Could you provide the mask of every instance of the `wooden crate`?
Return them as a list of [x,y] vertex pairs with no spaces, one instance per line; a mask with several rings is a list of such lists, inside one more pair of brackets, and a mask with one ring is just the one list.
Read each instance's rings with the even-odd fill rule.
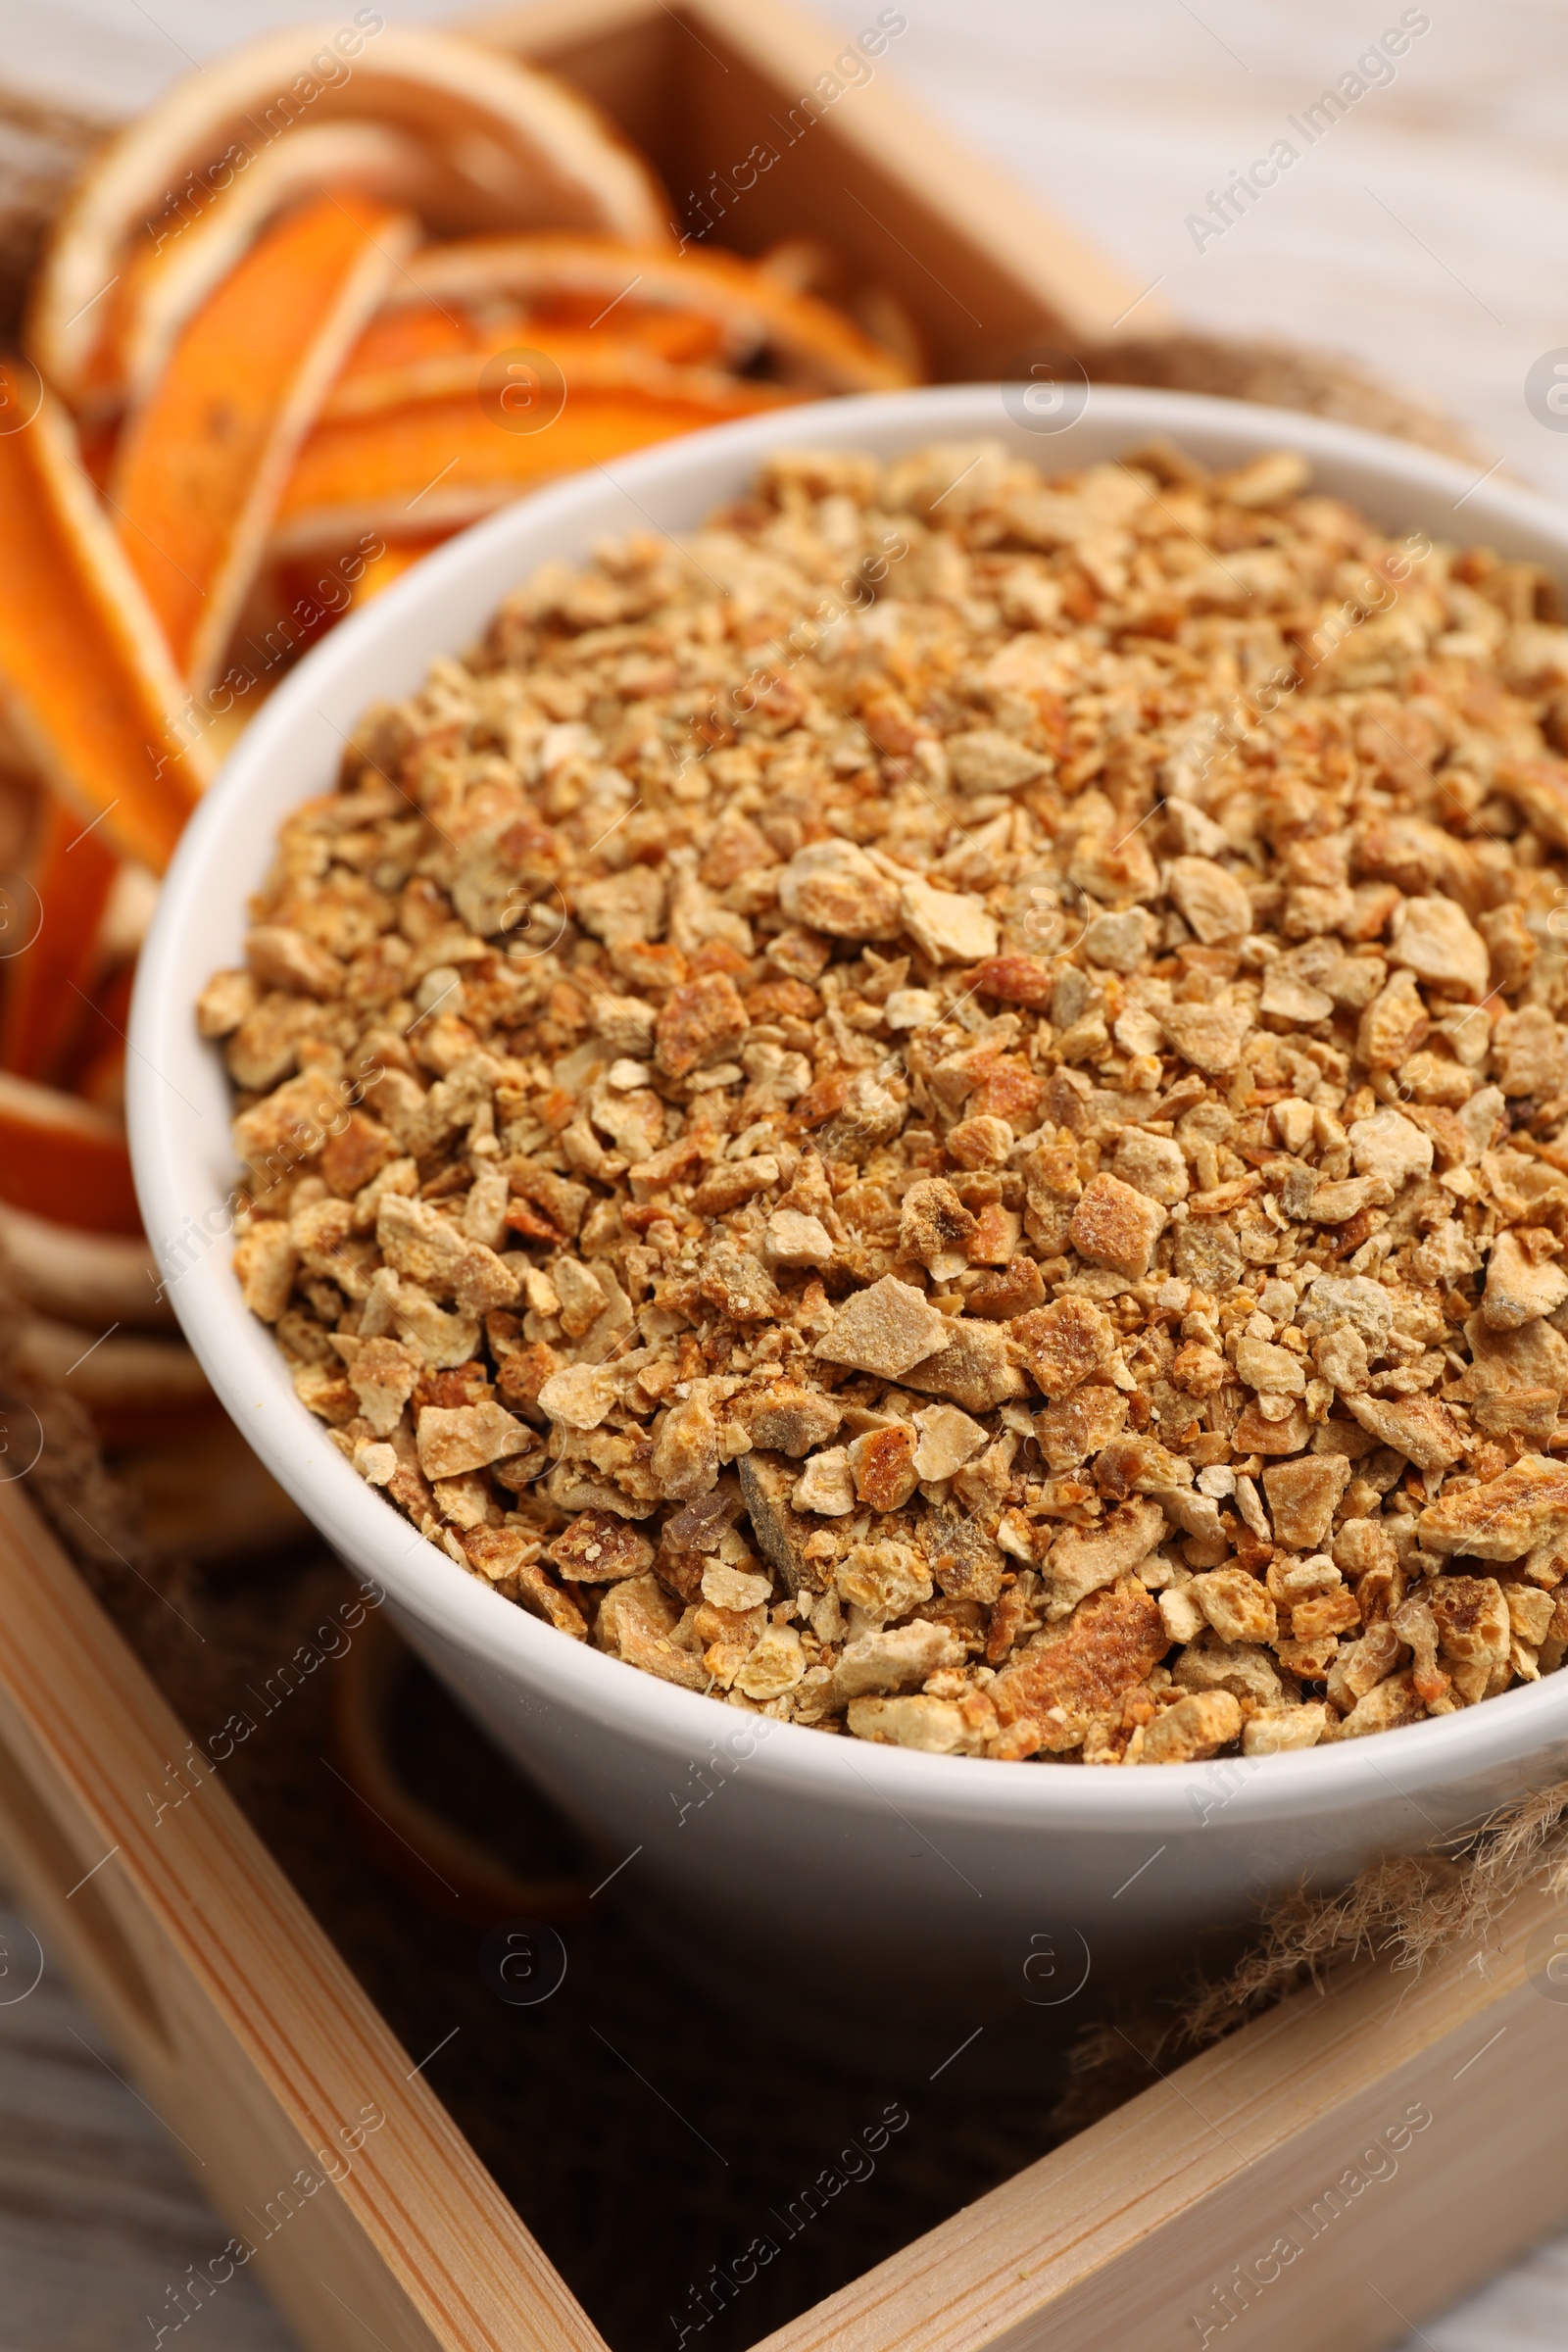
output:
[[[324,2349],[371,2338],[391,2352],[588,2352],[603,2339],[290,1884],[220,1783],[193,1766],[187,1732],[31,1509],[22,1481],[0,1489],[0,1846],[39,1928],[117,2040],[130,2076],[187,2148],[199,2179],[307,2345]],[[858,2352],[1140,2351],[1186,2341],[1352,2352],[1388,2343],[1568,2217],[1568,2110],[1543,2090],[1568,2052],[1568,2018],[1545,1972],[1556,1927],[1548,1902],[1516,1903],[1502,1945],[1409,1980],[1376,1967],[1295,2000],[1194,2059],[767,2338],[770,2352],[853,2342]],[[819,235],[861,282],[892,287],[921,324],[939,376],[983,377],[1053,335],[1083,341],[1160,324],[1154,302],[896,98],[897,34],[865,80],[829,99],[820,81],[846,44],[762,0],[556,0],[485,22],[485,36],[547,64],[594,96],[657,161],[686,226],[699,225],[705,189],[717,240],[756,252],[783,235]],[[731,171],[760,143],[778,159],[746,189]]]

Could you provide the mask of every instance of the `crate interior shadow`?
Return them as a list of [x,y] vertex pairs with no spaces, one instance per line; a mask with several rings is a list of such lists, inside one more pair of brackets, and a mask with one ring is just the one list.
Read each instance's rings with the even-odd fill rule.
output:
[[[588,1903],[593,1868],[568,1827],[489,1744],[387,1626],[337,1680],[337,1702],[340,1827],[381,1891],[379,1919],[361,1897],[336,1921],[318,1885],[311,1897],[416,2059],[429,2050],[428,2080],[616,2351],[701,2337],[707,2352],[739,2352],[1046,2152],[1062,2134],[1053,2121],[1070,2026],[1047,2024],[1048,2060],[1023,2087],[987,2081],[969,2014],[936,2015],[891,2058],[833,2027],[832,2002],[780,1983],[733,1984],[723,1999],[699,1989],[618,1887]],[[489,1881],[465,1866],[479,1855]]]

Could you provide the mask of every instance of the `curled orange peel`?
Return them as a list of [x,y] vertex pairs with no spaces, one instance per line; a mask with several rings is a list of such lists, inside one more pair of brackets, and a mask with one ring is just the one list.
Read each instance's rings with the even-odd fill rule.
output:
[[348,544],[367,530],[390,540],[462,527],[550,478],[600,463],[742,412],[631,391],[571,393],[556,422],[532,434],[500,430],[470,394],[460,400],[432,401],[319,424],[302,449],[277,514],[272,553],[289,555]]
[[63,1092],[0,1071],[0,1198],[32,1214],[96,1233],[136,1234],[141,1230],[123,1129],[115,1115]]
[[141,253],[183,236],[281,144],[324,125],[363,122],[420,144],[440,184],[436,201],[423,174],[403,193],[405,202],[430,201],[432,226],[445,231],[500,228],[524,220],[657,243],[665,233],[668,206],[651,171],[595,108],[553,78],[499,53],[435,30],[386,24],[367,8],[348,23],[270,34],[184,76],[104,147],[78,181],[54,229],[33,286],[27,328],[29,355],[72,406],[115,405],[126,396],[126,357],[139,339],[134,305],[105,345],[107,308]]
[[[84,826],[97,822],[108,845],[161,872],[207,778],[209,756],[154,614],[78,462],[70,421],[45,392],[27,422],[0,435],[0,511],[6,515],[6,560],[0,564],[0,669],[10,725],[41,776]],[[25,415],[38,391],[15,365],[0,363],[0,414]]]
[[105,327],[90,364],[94,390],[135,408],[152,394],[186,322],[239,263],[259,235],[282,213],[327,189],[357,192],[419,211],[427,220],[431,159],[417,142],[374,123],[346,122],[303,127],[262,152],[243,175],[192,221],[132,240],[119,285],[105,305]]
[[789,403],[796,395],[778,385],[739,378],[713,368],[673,365],[635,339],[526,320],[474,335],[464,345],[381,368],[352,363],[346,367],[321,410],[321,424],[399,409],[424,401],[471,396],[483,388],[486,361],[504,362],[511,354],[543,355],[566,383],[569,399],[585,392],[630,392],[710,412],[710,420],[719,420]]
[[128,422],[117,452],[109,496],[122,546],[164,629],[172,657],[197,692],[216,674],[255,573],[297,450],[346,354],[416,233],[411,217],[350,190],[321,196],[273,223],[188,321],[152,395]]
[[907,366],[830,306],[789,286],[741,257],[713,250],[633,246],[600,237],[546,233],[477,238],[428,247],[414,258],[388,299],[391,308],[425,301],[452,308],[504,298],[534,307],[562,299],[599,298],[598,322],[606,326],[622,304],[707,316],[721,329],[726,357],[743,364],[760,349],[772,356],[783,381],[826,394],[898,389],[913,380]]

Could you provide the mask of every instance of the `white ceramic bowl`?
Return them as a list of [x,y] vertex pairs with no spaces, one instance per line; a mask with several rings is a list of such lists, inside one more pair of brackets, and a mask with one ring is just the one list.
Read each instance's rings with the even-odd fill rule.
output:
[[1045,434],[1014,420],[999,387],[978,385],[833,402],[708,430],[541,491],[447,545],[309,655],[255,720],[182,839],[143,956],[129,1034],[129,1120],[139,1200],[182,1327],[220,1396],[256,1451],[350,1565],[379,1580],[407,1636],[494,1738],[589,1836],[622,1893],[735,1981],[845,1984],[859,1970],[884,1987],[996,1982],[1028,1966],[1036,1997],[1071,1993],[1085,1966],[1253,1914],[1261,1897],[1303,1875],[1338,1882],[1378,1851],[1409,1850],[1524,1788],[1568,1774],[1568,1672],[1438,1721],[1311,1753],[1130,1772],[937,1758],[760,1721],[634,1671],[545,1627],[458,1569],[356,1475],[295,1396],[270,1333],[244,1310],[230,1267],[226,1201],[233,1179],[226,1082],[217,1052],[197,1039],[191,1005],[212,970],[241,961],[247,894],[265,874],[278,822],[294,803],[332,786],[346,735],[368,703],[416,688],[432,658],[473,642],[505,595],[547,559],[582,560],[605,534],[693,527],[779,445],[899,453],[933,441],[990,435],[1055,473],[1164,433],[1215,467],[1287,444],[1306,452],[1322,489],[1347,496],[1391,529],[1484,541],[1568,575],[1568,515],[1432,455],[1303,416],[1137,389],[1096,389],[1077,420]]

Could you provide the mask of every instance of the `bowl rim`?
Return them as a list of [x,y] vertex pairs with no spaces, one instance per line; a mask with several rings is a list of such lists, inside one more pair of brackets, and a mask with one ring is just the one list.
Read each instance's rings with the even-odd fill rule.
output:
[[[439,617],[448,594],[506,558],[517,582],[534,570],[552,534],[574,535],[580,562],[606,528],[596,512],[612,492],[638,506],[723,467],[743,474],[773,449],[818,447],[887,455],[952,437],[999,437],[1051,473],[1104,454],[1080,447],[1086,417],[1122,445],[1156,431],[1235,462],[1285,445],[1388,496],[1465,511],[1464,536],[1527,548],[1568,573],[1568,514],[1538,494],[1472,474],[1453,460],[1325,418],[1262,406],[1138,387],[1095,386],[1078,424],[1041,443],[1005,405],[1010,387],[993,383],[926,388],[815,403],[706,429],[544,487],[445,543],[312,649],[260,710],[200,804],[175,852],[142,954],[128,1027],[127,1120],[138,1201],[184,1336],[240,1431],[328,1542],[439,1642],[503,1669],[516,1702],[552,1701],[645,1748],[701,1755],[743,1730],[756,1750],[747,1770],[786,1794],[862,1813],[916,1802],[929,1819],[998,1822],[1066,1834],[1188,1832],[1218,1810],[1238,1830],[1398,1798],[1419,1815],[1418,1790],[1483,1782],[1568,1737],[1568,1672],[1397,1733],[1305,1751],[1112,1773],[923,1754],[756,1716],[645,1674],[550,1629],[460,1569],[359,1477],[294,1394],[271,1333],[243,1307],[224,1249],[206,1247],[188,1269],[171,1269],[169,1235],[188,1238],[212,1194],[194,1179],[166,1069],[212,1050],[196,1041],[180,948],[192,910],[224,868],[230,836],[254,784],[293,752],[321,701],[347,693],[351,722],[374,694],[343,683],[406,622],[429,622],[424,652],[409,674],[409,692],[451,640]],[[717,502],[705,486],[693,522]],[[324,788],[313,775],[293,798]]]

